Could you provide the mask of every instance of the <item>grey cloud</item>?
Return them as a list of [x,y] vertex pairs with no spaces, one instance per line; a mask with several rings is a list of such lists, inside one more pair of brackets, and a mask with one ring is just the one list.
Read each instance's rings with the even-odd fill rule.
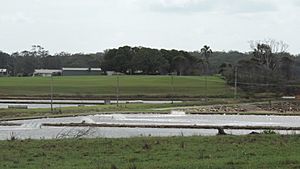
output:
[[265,1],[257,0],[172,0],[155,0],[150,3],[146,4],[148,5],[150,10],[158,12],[171,12],[178,13],[176,12],[184,13],[207,12],[212,12],[233,13],[251,13],[264,12],[273,11],[277,10],[277,6],[273,3],[271,2],[272,0]]
[[273,2],[273,3],[269,0],[270,1],[249,0],[242,0],[244,1],[238,0],[230,0],[228,5],[223,5],[227,8],[225,9],[230,12],[230,11],[238,13],[252,13],[267,12],[274,11],[278,10],[278,7],[274,4],[277,4]]
[[248,40],[263,39],[268,37],[288,42],[291,53],[299,53],[300,40],[294,37],[300,33],[299,9],[300,5],[300,0],[176,0],[25,0],[0,0],[0,46],[5,51],[11,52],[26,49],[33,44],[40,44],[53,53],[63,50],[69,52],[93,52],[123,45],[144,46],[163,48],[173,48],[187,50],[197,50],[201,44],[210,44],[214,50],[228,50],[232,49],[244,51],[249,50]]
[[27,16],[22,13],[18,12],[19,13],[8,15],[4,15],[0,16],[0,22],[2,22],[6,24],[9,23],[30,23],[30,24],[34,23],[34,20],[31,18]]
[[197,12],[210,11],[214,9],[213,3],[207,3],[204,1],[190,1],[186,0],[188,1],[183,1],[180,3],[179,1],[176,3],[169,1],[159,1],[155,2],[155,1],[150,4],[150,9],[154,11],[161,12],[189,12],[187,13],[193,12]]
[[300,1],[298,0],[294,0],[294,3],[292,3],[296,6],[300,7]]

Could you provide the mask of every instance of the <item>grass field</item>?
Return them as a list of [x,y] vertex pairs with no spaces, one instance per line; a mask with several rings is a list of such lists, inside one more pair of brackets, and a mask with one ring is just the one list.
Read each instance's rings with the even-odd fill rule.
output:
[[163,138],[147,137],[123,139],[80,139],[48,140],[0,141],[0,168],[3,169],[90,169],[188,169],[206,168],[215,169],[223,169],[242,168],[249,169],[260,168],[265,169],[272,168],[293,169],[300,168],[300,136],[294,135],[289,136],[271,135],[251,135],[246,136],[225,136],[203,137],[173,137]]
[[148,112],[163,113],[163,112],[170,113],[171,108],[187,107],[199,105],[225,104],[239,103],[238,101],[231,99],[212,99],[208,101],[192,101],[180,103],[168,104],[122,104],[118,106],[116,105],[105,105],[89,106],[71,107],[55,108],[53,114],[49,108],[29,109],[0,109],[0,120],[7,119],[32,118],[35,117],[51,117],[64,116],[83,115],[99,113],[138,113]]
[[[73,77],[53,77],[54,94],[57,96],[81,96],[110,97],[115,98],[116,94],[117,78],[116,76],[77,76]],[[156,98],[169,97],[173,94],[171,86],[171,76],[120,76],[119,81],[120,96],[123,97],[141,98],[145,97],[152,97]],[[175,97],[199,97],[207,95],[211,97],[230,97],[234,94],[230,87],[226,85],[225,81],[219,77],[215,76],[207,76],[208,84],[207,90],[205,86],[205,77],[197,76],[176,76],[173,81],[174,87],[174,93]],[[0,77],[0,95],[5,96],[50,96],[50,91],[51,77]]]
[[[216,104],[222,104],[226,105],[227,104],[238,103],[234,101],[229,99],[222,100],[211,100],[207,102],[196,102],[192,101],[180,103],[172,104],[122,104],[118,106],[116,105],[105,105],[89,106],[71,107],[55,108],[53,114],[49,108],[27,109],[0,109],[0,121],[24,119],[33,118],[42,118],[49,117],[47,118],[56,117],[64,117],[78,115],[90,115],[102,113],[115,114],[125,113],[129,114],[142,113],[157,113],[162,114],[171,112],[171,110],[178,109],[180,110],[185,109],[187,113],[196,114],[221,114],[218,112],[198,112],[188,111],[189,109],[201,106]],[[230,115],[234,114],[245,115],[263,115],[292,116],[290,115],[296,116],[300,116],[299,112],[287,113],[282,113],[275,111],[247,111],[245,112],[227,112],[226,114]]]
[[[49,108],[29,109],[0,109],[0,120],[5,119],[31,118],[36,117],[55,117],[64,116],[83,115],[101,113],[110,113],[108,112],[117,113],[124,113],[128,112],[132,113],[139,112],[139,113],[146,112],[153,112],[154,110],[154,109],[171,107],[177,105],[165,104],[125,104],[118,107],[116,106],[118,105],[104,105],[92,106],[74,107],[70,107],[58,108],[54,109],[54,113],[51,113],[51,111]],[[157,113],[162,112],[162,111],[155,110]]]

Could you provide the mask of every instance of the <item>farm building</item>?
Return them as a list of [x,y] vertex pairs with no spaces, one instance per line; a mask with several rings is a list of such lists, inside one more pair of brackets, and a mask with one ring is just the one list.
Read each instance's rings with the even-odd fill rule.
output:
[[102,73],[102,69],[100,68],[62,68],[62,75],[65,76],[73,76],[88,75],[101,75]]
[[111,71],[106,71],[106,73],[108,76],[117,75],[118,73],[119,72]]
[[7,76],[8,75],[7,70],[8,69],[0,69],[0,76]]
[[39,76],[48,77],[53,75],[56,76],[61,76],[62,74],[62,70],[46,69],[36,69],[33,74],[33,76]]

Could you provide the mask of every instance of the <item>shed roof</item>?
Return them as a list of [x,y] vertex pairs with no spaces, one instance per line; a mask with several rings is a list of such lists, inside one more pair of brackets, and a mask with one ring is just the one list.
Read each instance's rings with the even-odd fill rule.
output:
[[62,70],[48,69],[35,69],[34,75],[35,74],[48,74],[57,73],[61,73],[62,71]]
[[102,71],[102,69],[100,68],[62,68],[63,71],[90,71],[88,70],[95,71]]

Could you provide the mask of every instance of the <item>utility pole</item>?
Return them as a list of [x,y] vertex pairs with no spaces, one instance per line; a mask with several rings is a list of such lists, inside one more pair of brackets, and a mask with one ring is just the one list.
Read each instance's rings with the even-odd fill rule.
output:
[[51,113],[53,113],[53,76],[51,73],[51,87],[50,85],[51,91]]
[[205,68],[205,101],[208,101],[208,96],[207,92],[208,88],[207,78],[208,74],[208,63],[207,61]]
[[171,87],[172,91],[171,98],[171,104],[175,103],[174,102],[174,77],[172,72],[171,75]]
[[208,101],[207,90],[208,90],[207,77],[207,73],[205,76],[205,101]]
[[117,87],[116,91],[117,97],[117,107],[119,107],[119,75],[117,72]]
[[234,95],[234,99],[237,99],[237,92],[238,78],[238,68],[239,67],[235,66],[235,82]]

